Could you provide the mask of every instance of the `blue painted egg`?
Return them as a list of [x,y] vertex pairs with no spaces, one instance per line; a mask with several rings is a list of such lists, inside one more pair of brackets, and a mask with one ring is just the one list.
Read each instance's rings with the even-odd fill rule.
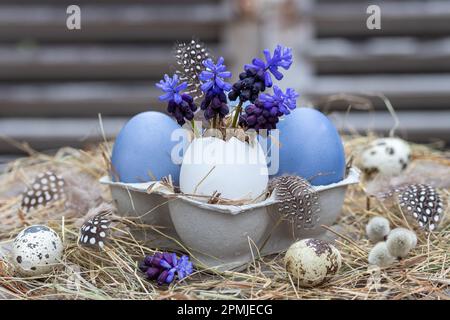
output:
[[310,180],[311,184],[316,185],[326,185],[343,180],[345,173],[345,157],[343,145],[337,130],[331,121],[322,113],[314,109],[308,108],[297,108],[281,120],[277,126],[279,130],[279,169],[277,175],[290,174],[294,174]]
[[[151,111],[138,114],[129,120],[121,130],[115,141],[112,154],[113,179],[128,183],[137,183],[158,180],[170,174],[175,184],[178,185],[182,156],[183,145],[186,150],[187,138],[187,132],[183,129],[172,119],[163,113]],[[175,154],[180,159],[172,159],[172,153],[173,149]],[[181,131],[175,131],[175,141],[172,141],[172,133],[177,129]]]

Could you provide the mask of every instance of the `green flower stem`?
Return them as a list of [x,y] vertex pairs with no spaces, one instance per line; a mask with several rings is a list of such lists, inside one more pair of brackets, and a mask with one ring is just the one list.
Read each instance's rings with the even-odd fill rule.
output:
[[192,130],[193,128],[194,137],[195,137],[199,136],[197,135],[197,131],[195,125],[195,121],[193,120],[191,120]]
[[237,126],[238,120],[242,110],[243,101],[240,101],[238,105],[235,109],[235,112],[234,117],[232,123],[232,128],[237,128]]

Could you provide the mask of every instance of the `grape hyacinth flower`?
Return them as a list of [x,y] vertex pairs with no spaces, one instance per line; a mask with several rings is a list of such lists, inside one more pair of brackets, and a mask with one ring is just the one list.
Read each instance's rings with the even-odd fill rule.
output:
[[264,70],[264,77],[266,87],[271,87],[273,82],[272,81],[270,73],[278,80],[283,79],[283,75],[278,69],[279,66],[286,70],[291,66],[292,62],[292,49],[287,47],[283,48],[282,46],[278,45],[275,49],[272,58],[268,49],[265,49],[263,52],[266,59],[266,62],[258,58],[254,58],[251,64],[244,67],[245,70],[250,69],[260,70]]
[[159,98],[160,101],[168,101],[168,112],[175,117],[179,125],[184,125],[187,120],[191,121],[194,117],[194,113],[197,109],[197,107],[194,103],[193,99],[190,95],[186,94],[180,92],[188,87],[186,82],[179,83],[179,77],[175,74],[171,79],[166,73],[163,80],[156,84],[156,86],[166,93],[162,95]]
[[141,262],[139,267],[141,271],[146,273],[148,279],[157,281],[159,285],[172,283],[177,276],[180,280],[190,275],[193,271],[193,266],[188,256],[184,255],[179,258],[173,253],[163,252],[165,253],[156,253],[153,255],[146,256],[145,259]]
[[[259,99],[264,105],[266,109],[271,110],[272,115],[278,112],[279,110],[282,114],[286,115],[290,114],[290,110],[294,110],[296,107],[296,98],[300,95],[298,95],[293,88],[288,88],[285,94],[279,87],[275,86],[273,87],[274,94],[272,95],[268,94],[264,94],[264,93],[260,95]],[[278,110],[277,111],[273,110],[274,108]]]
[[293,88],[288,88],[284,94],[281,89],[274,85],[274,95],[265,94],[261,94],[260,98],[253,104],[246,107],[245,112],[240,118],[240,124],[249,129],[253,129],[257,130],[264,129],[270,130],[275,129],[280,117],[284,115],[288,115],[290,111],[296,108],[296,99],[298,95]]
[[229,91],[231,89],[231,85],[223,80],[232,76],[231,72],[227,71],[225,66],[223,57],[220,57],[215,65],[212,59],[208,59],[202,62],[206,69],[200,73],[199,78],[202,81],[201,90],[206,93],[205,98],[202,102],[200,107],[204,112],[205,120],[215,119],[217,116],[221,119],[225,117],[229,112],[225,91]]
[[159,80],[161,81],[155,85],[162,90],[166,94],[159,96],[159,100],[162,101],[169,101],[173,100],[176,104],[181,103],[182,99],[180,94],[179,92],[187,88],[187,83],[185,82],[179,84],[179,77],[175,74],[171,79],[166,73],[164,76],[164,80]]
[[203,61],[203,64],[205,67],[207,69],[201,72],[199,78],[203,83],[201,86],[202,91],[206,92],[215,86],[216,87],[228,92],[231,88],[231,84],[225,82],[223,78],[229,78],[232,76],[231,72],[227,71],[226,66],[222,63],[224,63],[224,58],[220,57],[215,65],[211,58]]
[[283,74],[277,69],[280,67],[286,70],[292,65],[292,49],[278,45],[275,49],[272,57],[268,49],[263,50],[265,56],[266,62],[258,58],[254,58],[251,64],[245,65],[244,72],[239,75],[240,80],[233,84],[232,88],[228,95],[229,99],[233,101],[239,98],[240,102],[249,101],[253,103],[258,99],[259,93],[264,91],[268,87],[272,87],[273,83],[271,74],[278,80],[283,79]]

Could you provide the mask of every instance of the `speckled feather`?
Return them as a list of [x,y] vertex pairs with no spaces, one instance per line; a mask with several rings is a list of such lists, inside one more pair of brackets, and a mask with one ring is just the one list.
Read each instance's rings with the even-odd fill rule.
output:
[[199,75],[205,68],[202,62],[209,57],[208,50],[204,44],[196,40],[192,40],[188,43],[178,43],[175,48],[175,56],[179,69],[175,72],[180,76],[180,80],[189,84],[186,93],[192,96],[196,101],[204,95],[200,88],[201,83],[198,77]]
[[377,197],[383,200],[393,198],[399,205],[404,214],[407,216],[413,217],[420,227],[430,231],[435,230],[439,223],[444,210],[443,202],[438,192],[433,186],[425,184],[409,184],[407,185],[399,186],[385,193],[381,193],[377,194]]
[[39,174],[28,188],[23,192],[22,197],[21,208],[25,213],[48,206],[50,203],[64,198],[65,194],[64,191],[65,183],[64,179],[60,176],[51,171],[47,171],[47,172]]
[[402,210],[413,217],[416,220],[420,227],[427,229],[431,231],[435,230],[440,220],[443,210],[443,203],[438,192],[437,192],[435,188],[429,185],[421,184],[412,184],[414,185],[409,185],[401,189],[396,189],[397,199]]
[[85,222],[80,229],[79,244],[82,246],[86,246],[91,247],[102,250],[108,238],[110,231],[110,227],[112,222],[110,218],[111,211],[107,210],[102,210],[97,214],[93,217]]
[[293,221],[297,228],[311,228],[315,226],[318,220],[318,215],[320,211],[318,193],[314,191],[314,190],[308,181],[298,176],[283,176],[272,179],[269,186],[269,190],[275,190],[276,199],[281,201],[278,204],[278,210],[284,217]]

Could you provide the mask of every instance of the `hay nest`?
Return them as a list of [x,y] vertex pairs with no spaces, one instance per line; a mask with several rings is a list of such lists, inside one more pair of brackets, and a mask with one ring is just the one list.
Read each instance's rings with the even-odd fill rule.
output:
[[[159,248],[151,248],[136,240],[129,231],[129,226],[147,228],[130,219],[124,218],[115,228],[115,236],[103,252],[86,249],[77,244],[79,228],[89,209],[103,199],[107,201],[111,199],[108,189],[98,184],[97,180],[107,172],[106,151],[109,146],[103,145],[91,151],[85,151],[63,148],[53,156],[36,153],[11,163],[4,174],[0,176],[0,242],[11,240],[25,225],[44,223],[58,231],[62,237],[66,247],[61,268],[44,278],[26,278],[16,275],[7,259],[0,260],[0,298],[33,299],[257,299],[450,299],[450,220],[447,208],[438,231],[428,234],[416,229],[419,240],[417,246],[407,258],[385,269],[368,266],[367,257],[373,245],[365,238],[365,225],[372,216],[383,216],[390,220],[392,226],[409,227],[408,223],[397,210],[385,206],[377,200],[373,200],[369,208],[362,185],[351,187],[348,191],[344,206],[338,223],[341,227],[335,243],[342,255],[343,265],[338,274],[327,283],[318,287],[306,289],[301,288],[287,275],[283,263],[283,254],[255,259],[245,271],[219,273],[208,270],[197,270],[188,278],[170,285],[158,287],[154,282],[147,281],[136,266],[145,254],[154,253]],[[20,193],[38,172],[50,169],[59,171],[76,180],[80,187],[76,197],[67,203],[55,203],[51,207],[33,212],[30,216],[19,214]],[[449,155],[428,146],[413,145],[413,158],[449,166]],[[345,137],[345,145],[348,158],[375,137]],[[449,188],[439,188],[445,199],[449,196]]]

